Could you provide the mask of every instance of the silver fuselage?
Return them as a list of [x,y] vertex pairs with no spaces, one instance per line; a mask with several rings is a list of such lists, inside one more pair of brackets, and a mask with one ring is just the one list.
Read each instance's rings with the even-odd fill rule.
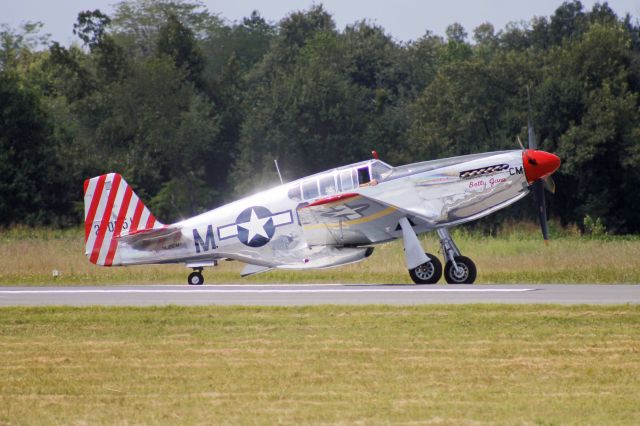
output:
[[[403,237],[397,222],[403,217],[408,217],[418,234],[475,220],[507,206],[524,197],[530,191],[523,169],[522,150],[513,150],[463,156],[423,162],[392,168],[379,178],[376,185],[359,185],[356,181],[357,170],[367,167],[373,172],[377,159],[334,169],[266,190],[172,225],[182,231],[170,240],[163,239],[156,247],[146,245],[145,250],[137,250],[124,244],[119,247],[118,264],[183,262],[191,266],[206,265],[217,259],[228,258],[256,265],[297,269],[333,266],[363,259],[363,248]],[[361,195],[338,207],[328,206],[322,213],[328,222],[311,224],[300,214],[305,206],[327,197],[347,193]],[[331,193],[322,193],[322,186],[332,178],[336,184]],[[315,181],[319,189],[308,191]]]

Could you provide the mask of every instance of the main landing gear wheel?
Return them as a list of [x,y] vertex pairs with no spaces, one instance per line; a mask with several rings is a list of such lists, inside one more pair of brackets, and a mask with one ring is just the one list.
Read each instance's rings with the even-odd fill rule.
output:
[[413,269],[409,270],[409,273],[415,284],[434,284],[438,282],[442,275],[442,265],[439,259],[433,255],[428,253],[424,253],[429,257],[429,261],[424,263]]
[[204,282],[204,278],[201,272],[199,271],[195,271],[188,275],[188,284],[191,285],[202,285]]
[[444,273],[446,282],[452,284],[473,284],[477,275],[477,270],[473,261],[465,256],[455,256],[454,259],[458,269],[454,268],[452,261],[447,261]]

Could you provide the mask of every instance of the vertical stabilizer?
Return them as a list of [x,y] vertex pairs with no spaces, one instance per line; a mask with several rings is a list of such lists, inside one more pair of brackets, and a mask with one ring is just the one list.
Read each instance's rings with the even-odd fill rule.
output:
[[118,173],[110,173],[89,179],[84,182],[85,232],[85,253],[91,262],[98,265],[110,266],[119,263],[117,237],[137,231],[158,228],[162,226],[151,213],[123,178]]

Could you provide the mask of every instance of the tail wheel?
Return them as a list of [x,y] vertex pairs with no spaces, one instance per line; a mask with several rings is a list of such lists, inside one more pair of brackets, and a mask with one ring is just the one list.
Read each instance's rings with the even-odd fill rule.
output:
[[196,271],[189,274],[188,279],[188,284],[191,285],[202,285],[204,282],[204,278],[202,274],[198,271]]
[[467,257],[463,256],[456,256],[454,259],[457,266],[457,271],[452,262],[448,261],[445,266],[445,272],[444,270],[445,280],[450,284],[473,284],[477,275],[477,270],[473,261]]
[[409,273],[415,284],[434,284],[438,282],[442,275],[442,265],[439,259],[432,254],[424,253],[429,257],[429,261],[424,263],[413,269],[409,270]]

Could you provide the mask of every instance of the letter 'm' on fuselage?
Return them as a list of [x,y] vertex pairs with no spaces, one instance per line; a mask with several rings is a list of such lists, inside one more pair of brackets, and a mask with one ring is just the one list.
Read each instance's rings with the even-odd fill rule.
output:
[[194,228],[193,231],[194,242],[197,253],[204,251],[212,250],[216,248],[214,238],[213,229],[212,225],[208,225],[206,234],[206,238],[204,242],[197,229]]

